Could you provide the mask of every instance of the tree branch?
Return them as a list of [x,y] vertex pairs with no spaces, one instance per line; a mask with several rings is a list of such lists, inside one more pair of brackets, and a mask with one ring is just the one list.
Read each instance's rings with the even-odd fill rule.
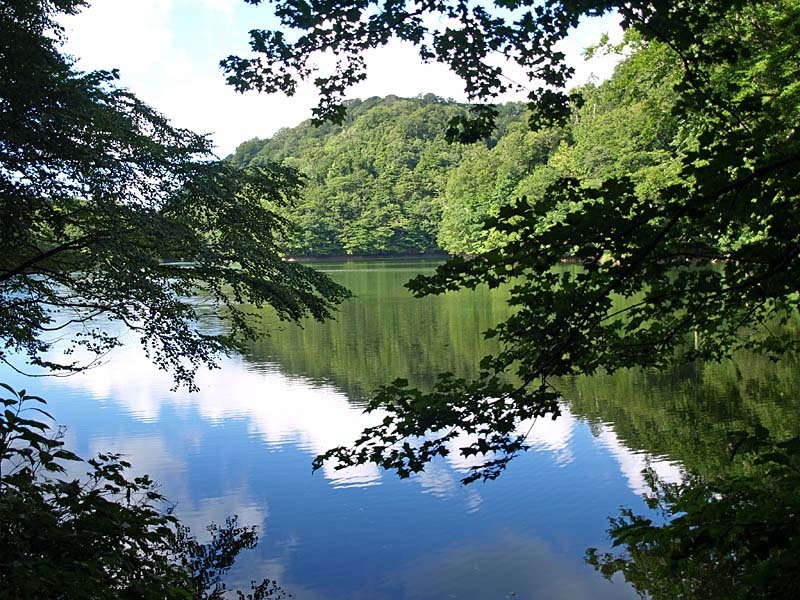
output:
[[0,275],[0,282],[6,281],[14,277],[23,273],[35,265],[60,253],[70,250],[74,250],[85,246],[85,243],[93,239],[94,236],[88,234],[75,239],[52,248],[28,259],[16,267]]

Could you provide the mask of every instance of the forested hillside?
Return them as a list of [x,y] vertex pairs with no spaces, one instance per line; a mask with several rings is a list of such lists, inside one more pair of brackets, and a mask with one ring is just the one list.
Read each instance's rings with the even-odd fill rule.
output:
[[307,178],[301,201],[291,209],[291,217],[299,227],[299,237],[293,245],[299,255],[357,255],[412,254],[442,251],[454,254],[474,254],[497,244],[499,235],[484,228],[483,220],[517,197],[537,199],[558,176],[573,176],[587,186],[611,176],[630,175],[642,191],[661,188],[669,177],[677,124],[671,114],[674,64],[656,43],[633,54],[620,64],[612,78],[599,86],[587,85],[577,90],[582,100],[572,107],[572,117],[567,126],[531,132],[522,102],[499,105],[498,127],[493,137],[476,144],[447,143],[445,135],[450,118],[467,112],[466,106],[431,95],[411,99],[392,96],[351,101],[343,125],[325,124],[319,127],[307,121],[294,128],[282,130],[268,140],[253,139],[240,145],[230,160],[238,166],[257,165],[279,160],[300,170]]

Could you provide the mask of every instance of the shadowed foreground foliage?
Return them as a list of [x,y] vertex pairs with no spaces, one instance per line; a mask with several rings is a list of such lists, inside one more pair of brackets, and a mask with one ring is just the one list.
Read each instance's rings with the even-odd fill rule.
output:
[[135,331],[146,353],[157,365],[174,373],[176,382],[192,387],[195,370],[254,336],[248,307],[270,306],[284,319],[295,321],[308,315],[322,321],[348,293],[324,276],[302,265],[282,260],[284,245],[295,229],[280,212],[297,197],[300,180],[295,170],[263,162],[258,168],[241,169],[215,158],[208,138],[180,128],[118,84],[116,71],[80,72],[62,50],[64,32],[58,20],[83,8],[83,0],[15,0],[0,3],[0,360],[22,370],[25,361],[53,372],[76,372],[121,344],[121,331]]
[[[254,527],[239,525],[236,517],[229,518],[223,526],[209,525],[210,541],[201,544],[175,516],[171,507],[148,475],[129,477],[126,472],[131,467],[120,455],[106,453],[85,461],[63,447],[62,430],[52,428],[43,400],[3,384],[2,411],[0,419],[0,598],[101,599],[110,598],[218,600],[233,593],[222,580],[242,550],[254,548],[258,540]],[[273,582],[267,579],[253,583],[250,592],[234,591],[239,600],[289,597]],[[88,471],[80,478],[76,473],[84,468]]]
[[[387,412],[381,424],[366,430],[353,447],[334,448],[315,460],[316,469],[328,459],[339,467],[371,462],[404,476],[422,471],[431,460],[452,453],[485,458],[464,481],[495,478],[518,452],[528,447],[529,420],[560,413],[557,377],[618,371],[630,367],[664,369],[701,360],[719,362],[742,348],[774,358],[800,349],[800,339],[781,328],[798,311],[800,259],[800,134],[797,125],[800,114],[800,0],[519,0],[418,2],[245,0],[254,5],[273,5],[283,30],[251,30],[253,57],[228,57],[223,63],[235,88],[294,92],[299,81],[313,77],[322,95],[315,117],[342,120],[346,114],[342,100],[348,88],[366,77],[364,53],[398,38],[416,46],[422,59],[444,63],[462,78],[470,99],[485,101],[470,117],[452,123],[451,138],[478,140],[491,132],[497,112],[490,102],[512,86],[498,64],[514,60],[532,83],[529,107],[533,129],[567,123],[577,97],[566,89],[574,70],[557,46],[583,18],[616,13],[632,50],[653,51],[666,67],[666,94],[649,106],[669,120],[675,137],[651,155],[654,171],[643,172],[623,163],[608,173],[562,172],[501,208],[485,225],[499,233],[500,243],[470,259],[453,259],[429,277],[418,277],[407,286],[420,297],[466,287],[510,285],[511,317],[486,334],[499,340],[500,351],[482,360],[480,376],[467,380],[443,373],[430,391],[415,389],[402,378],[380,389],[367,408]],[[662,487],[669,524],[657,528],[627,513],[614,527],[635,560],[629,567],[606,560],[608,572],[620,570],[642,590],[664,597],[788,597],[797,591],[797,450],[790,444],[761,455],[761,471],[748,478],[690,481],[679,487]],[[336,66],[319,74],[313,61],[327,52],[337,53]],[[581,261],[583,269],[564,273],[555,269],[566,256]],[[608,139],[595,144],[600,151],[609,149]],[[653,99],[647,84],[637,90]]]
[[[566,170],[534,193],[503,206],[485,225],[499,233],[499,245],[470,259],[453,258],[432,276],[415,278],[408,286],[419,297],[481,285],[510,287],[511,316],[486,334],[499,340],[500,351],[482,361],[480,376],[466,381],[445,374],[430,393],[414,389],[401,380],[382,388],[368,407],[389,412],[382,424],[366,432],[353,448],[335,448],[322,457],[344,466],[370,461],[404,475],[421,470],[430,459],[452,452],[487,457],[466,480],[496,477],[511,457],[526,446],[527,420],[558,414],[557,377],[639,367],[662,369],[700,359],[714,361],[727,358],[740,348],[775,357],[798,348],[798,339],[777,329],[798,308],[797,273],[800,263],[797,166],[800,162],[800,142],[796,126],[800,103],[796,69],[786,67],[798,63],[800,4],[795,0],[686,3],[646,2],[573,2],[550,0],[542,8],[520,7],[530,17],[504,25],[506,14],[491,20],[483,6],[460,13],[453,2],[437,7],[457,21],[437,39],[464,42],[463,53],[476,59],[469,70],[447,52],[436,57],[471,78],[494,41],[520,52],[520,61],[552,76],[552,85],[566,86],[564,58],[549,51],[582,16],[602,14],[614,8],[619,11],[633,57],[621,66],[621,82],[633,78],[651,119],[666,113],[672,140],[631,165],[618,162],[615,169],[592,172]],[[322,2],[308,19],[287,10],[286,22],[308,32],[292,48],[300,53],[284,68],[289,73],[323,46],[370,47],[385,44],[385,38],[359,38],[359,31],[326,32],[325,16],[346,9]],[[229,64],[239,86],[258,88],[273,72],[250,70],[256,64],[280,65],[280,58],[269,53],[287,42],[282,37],[256,61]],[[374,25],[399,20],[417,31],[427,26],[405,5],[367,20]],[[529,107],[536,114],[558,117],[560,101],[545,94]],[[583,268],[563,273],[556,269],[567,256],[579,261]],[[464,40],[482,31],[489,45],[470,47]],[[666,88],[644,76],[650,70],[667,75]],[[462,448],[449,447],[464,432],[471,442]],[[526,44],[532,38],[547,43],[533,51]],[[487,67],[483,75],[490,84],[498,75]],[[402,37],[408,33],[398,25],[389,30]],[[566,103],[559,122],[571,115]]]
[[620,571],[642,596],[660,600],[689,599],[781,599],[795,597],[800,581],[798,562],[800,544],[800,437],[778,442],[771,441],[765,429],[756,428],[755,433],[739,432],[731,435],[731,460],[743,462],[744,473],[706,478],[689,474],[682,483],[664,483],[650,470],[648,505],[660,513],[661,523],[624,509],[619,517],[611,520],[610,535],[622,551],[615,553],[599,553],[593,548],[587,552],[587,561],[608,578]]

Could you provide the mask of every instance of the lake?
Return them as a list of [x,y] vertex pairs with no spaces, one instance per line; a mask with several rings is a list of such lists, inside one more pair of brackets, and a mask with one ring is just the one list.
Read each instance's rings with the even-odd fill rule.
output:
[[648,465],[667,480],[678,480],[683,465],[708,475],[726,467],[725,434],[759,422],[778,435],[800,434],[800,415],[795,402],[799,370],[795,357],[775,364],[746,354],[721,365],[694,365],[672,373],[637,371],[560,381],[564,396],[563,417],[536,423],[530,436],[532,450],[516,458],[497,481],[459,485],[472,463],[452,455],[429,466],[424,473],[403,481],[371,465],[338,472],[328,466],[311,475],[313,456],[351,440],[377,417],[362,414],[363,400],[376,386],[402,376],[423,387],[441,370],[471,376],[481,356],[492,349],[480,334],[508,314],[503,290],[451,293],[437,298],[413,299],[402,284],[418,272],[432,272],[434,262],[397,260],[328,262],[316,265],[356,294],[329,324],[305,323],[302,328],[279,322],[266,310],[259,326],[265,334],[244,356],[221,360],[221,368],[198,374],[199,393],[171,392],[172,379],[149,364],[133,338],[102,366],[69,378],[26,379],[5,369],[0,380],[44,396],[58,421],[67,426],[66,445],[85,457],[101,451],[124,452],[136,472],[146,472],[162,483],[162,492],[177,504],[176,513],[202,538],[204,524],[237,514],[243,524],[258,525],[261,539],[258,549],[243,553],[231,577],[245,587],[251,579],[272,578],[298,599],[603,599],[636,597],[625,581],[607,582],[582,561],[587,547],[608,548],[607,522],[623,505],[645,513],[643,468]]

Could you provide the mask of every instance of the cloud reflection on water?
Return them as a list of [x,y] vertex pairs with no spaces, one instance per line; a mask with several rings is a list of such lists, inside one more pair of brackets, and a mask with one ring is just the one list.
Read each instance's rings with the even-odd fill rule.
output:
[[[563,554],[546,541],[507,530],[474,545],[454,545],[442,551],[422,556],[404,567],[384,576],[381,582],[370,581],[363,591],[357,591],[349,596],[354,600],[374,598],[376,589],[402,589],[400,596],[409,600],[425,600],[431,598],[453,598],[472,599],[505,598],[521,600],[617,600],[637,597],[633,589],[627,586],[614,585],[593,573],[591,569],[574,558]],[[303,596],[298,596],[298,600],[305,600]]]
[[264,531],[269,513],[268,505],[262,500],[256,500],[245,486],[225,490],[221,495],[211,497],[197,498],[191,492],[187,480],[189,466],[185,458],[172,450],[168,441],[158,435],[136,435],[128,437],[115,439],[102,436],[93,437],[90,443],[91,453],[95,454],[111,450],[120,453],[132,463],[131,474],[135,476],[147,474],[156,482],[169,482],[169,498],[177,500],[182,523],[189,526],[195,536],[203,542],[211,538],[205,527],[211,523],[223,524],[230,515],[237,515],[241,524],[251,526],[257,526],[259,531]]
[[[126,347],[114,359],[114,365],[125,365],[125,369],[101,367],[58,382],[81,389],[97,400],[116,403],[136,419],[147,422],[157,422],[166,404],[178,410],[194,411],[207,422],[217,425],[232,419],[246,419],[248,433],[272,449],[292,445],[314,457],[333,447],[352,443],[365,427],[374,424],[384,416],[379,410],[368,416],[335,387],[295,376],[287,377],[275,364],[255,369],[240,359],[225,359],[221,369],[199,372],[197,378],[199,392],[167,392],[173,383],[169,375],[158,370],[136,348]],[[603,426],[597,438],[599,444],[607,449],[618,464],[632,491],[640,494],[647,489],[641,472],[648,464],[669,482],[680,478],[680,467],[670,461],[651,459],[624,446],[611,426]],[[453,496],[458,492],[462,475],[482,462],[482,457],[462,457],[457,449],[470,443],[471,437],[465,434],[450,442],[451,452],[444,461],[430,465],[415,478],[424,492],[441,497]],[[575,460],[572,440],[578,421],[565,406],[559,419],[539,419],[531,429],[528,438],[533,450],[548,453],[558,466],[567,466]],[[372,464],[338,470],[326,463],[320,472],[334,487],[359,487],[379,485],[382,477],[380,469]],[[159,445],[155,443],[148,448],[132,448],[130,453],[151,475],[170,477],[158,463],[147,458]],[[478,510],[480,500],[472,497],[466,510]],[[517,430],[524,434],[531,426],[524,422]]]
[[[168,392],[172,382],[168,375],[157,370],[134,349],[120,351],[110,365],[47,385],[71,388],[65,395],[120,407],[137,421],[152,424],[114,439],[111,433],[92,432],[90,449],[125,452],[137,472],[146,472],[169,485],[168,497],[178,499],[181,518],[202,539],[205,524],[237,513],[242,524],[255,525],[271,546],[270,555],[244,555],[238,571],[243,578],[257,573],[277,579],[300,600],[327,598],[327,577],[336,582],[335,558],[317,556],[307,548],[333,548],[342,543],[336,523],[348,514],[346,529],[357,541],[349,553],[367,562],[366,554],[384,567],[353,582],[346,597],[373,597],[376,589],[402,590],[400,598],[445,597],[498,597],[515,592],[518,598],[626,598],[627,586],[611,586],[590,572],[582,573],[579,559],[568,557],[570,544],[584,547],[582,534],[570,532],[553,539],[550,524],[575,510],[586,511],[585,498],[559,496],[569,483],[556,476],[547,487],[535,487],[539,472],[516,471],[526,485],[510,488],[520,495],[500,501],[494,487],[460,486],[460,479],[477,461],[459,456],[455,449],[469,442],[467,435],[453,441],[453,452],[412,479],[423,493],[434,497],[454,516],[421,521],[432,529],[424,535],[445,545],[408,562],[381,563],[381,557],[404,556],[402,539],[418,535],[412,527],[370,535],[385,506],[402,511],[413,494],[413,485],[407,486],[397,502],[366,492],[357,496],[338,495],[344,503],[341,513],[315,503],[308,488],[280,480],[276,486],[296,486],[282,494],[295,495],[287,504],[281,493],[265,494],[263,488],[272,482],[264,469],[255,478],[229,466],[239,459],[240,445],[226,450],[213,431],[224,427],[257,441],[254,457],[242,458],[257,466],[261,454],[291,449],[309,458],[337,445],[350,443],[381,415],[366,415],[333,385],[285,375],[275,364],[255,368],[243,360],[227,359],[219,370],[201,372],[198,376],[199,393]],[[555,468],[560,473],[585,468],[586,453],[598,448],[612,471],[624,474],[618,480],[637,493],[645,489],[639,472],[648,459],[625,448],[611,426],[601,426],[595,438],[588,435],[584,424],[565,407],[559,420],[538,420],[529,437],[537,468]],[[381,485],[384,474],[372,464],[338,472],[328,465],[320,472],[333,488]],[[499,518],[503,527],[511,527],[531,511],[542,519],[525,527],[533,536],[501,529],[456,543],[451,536],[462,527],[464,532]],[[661,475],[679,473],[676,465],[656,460],[651,463]],[[277,547],[297,533],[303,553]],[[180,455],[180,447],[199,448],[210,445],[203,457]],[[292,518],[312,522],[311,529],[295,528]],[[310,559],[314,577],[300,583],[308,572]],[[269,530],[270,506],[274,516],[273,531]],[[206,426],[195,426],[198,416]],[[331,573],[313,570],[328,567]],[[379,549],[385,539],[388,550]]]

